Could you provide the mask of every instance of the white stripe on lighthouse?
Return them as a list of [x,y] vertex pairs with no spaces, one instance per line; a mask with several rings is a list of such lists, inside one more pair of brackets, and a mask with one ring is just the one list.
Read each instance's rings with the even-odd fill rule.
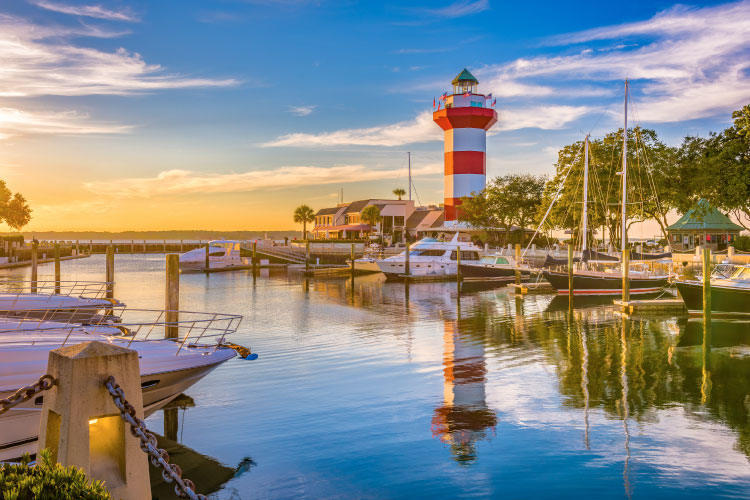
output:
[[470,196],[472,192],[479,192],[485,188],[485,175],[477,174],[456,174],[454,175],[446,175],[444,178],[444,192],[446,198],[459,198],[463,196]]
[[459,151],[471,151],[486,152],[486,131],[478,128],[457,128],[445,130],[445,141],[444,152]]

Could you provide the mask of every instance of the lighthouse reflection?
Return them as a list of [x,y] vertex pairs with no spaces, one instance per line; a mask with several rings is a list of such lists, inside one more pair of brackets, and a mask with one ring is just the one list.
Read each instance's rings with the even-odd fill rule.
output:
[[493,431],[497,421],[496,413],[486,405],[486,379],[487,371],[484,344],[461,334],[456,322],[446,321],[444,325],[443,344],[444,348],[443,363],[444,388],[442,405],[435,409],[432,421],[432,434],[444,443],[448,444],[455,460],[461,464],[467,465],[477,460],[476,443],[480,440],[487,439],[491,428]]

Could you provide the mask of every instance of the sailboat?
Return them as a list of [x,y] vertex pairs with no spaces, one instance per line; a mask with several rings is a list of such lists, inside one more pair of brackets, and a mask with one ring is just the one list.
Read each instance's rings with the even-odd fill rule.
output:
[[[623,291],[623,282],[626,277],[629,284],[630,294],[644,294],[657,292],[668,285],[668,274],[652,274],[643,266],[636,270],[631,270],[628,266],[619,273],[612,271],[599,271],[583,269],[574,270],[572,278],[572,289],[574,295],[621,295]],[[627,141],[628,127],[627,122],[628,82],[626,79],[625,84],[624,115],[623,145],[622,196],[621,225],[622,243],[621,248],[623,252],[628,248],[627,227]],[[582,239],[582,258],[584,262],[600,255],[589,250],[587,246],[588,225],[588,179],[589,135],[585,139],[583,192]],[[545,279],[562,295],[568,294],[570,287],[568,272],[545,270],[543,274]],[[616,260],[613,258],[604,256],[605,260]]]

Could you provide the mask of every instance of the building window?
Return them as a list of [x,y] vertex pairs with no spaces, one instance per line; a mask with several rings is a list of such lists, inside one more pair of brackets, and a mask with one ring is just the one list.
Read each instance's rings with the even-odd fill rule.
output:
[[396,227],[403,227],[404,225],[404,216],[394,216],[393,219],[393,226]]

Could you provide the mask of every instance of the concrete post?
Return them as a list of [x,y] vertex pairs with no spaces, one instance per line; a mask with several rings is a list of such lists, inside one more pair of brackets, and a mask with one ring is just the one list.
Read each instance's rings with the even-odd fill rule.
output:
[[622,253],[622,301],[629,301],[630,297],[629,267],[630,255],[630,249],[625,249]]
[[95,341],[60,348],[50,352],[47,370],[59,383],[44,394],[38,447],[50,449],[52,460],[66,466],[80,467],[91,480],[105,480],[107,489],[114,499],[139,500],[151,497],[147,455],[140,448],[140,440],[132,435],[103,383],[109,375],[114,377],[135,409],[137,417],[144,419],[138,352],[114,345]]
[[37,293],[38,264],[38,242],[34,241],[32,242],[31,251],[31,293]]
[[60,257],[60,247],[59,243],[54,243],[54,263],[55,285],[55,294],[59,294],[61,290],[61,286],[60,282],[61,280]]
[[165,300],[166,319],[165,338],[178,338],[178,333],[179,327],[175,324],[178,320],[179,300],[179,255],[175,254],[168,254],[166,257],[166,277]]
[[110,244],[106,249],[105,272],[105,280],[107,283],[106,298],[114,298],[114,280],[115,282],[114,273],[114,247]]
[[515,248],[515,284],[520,285],[521,283],[521,273],[520,269],[521,261],[521,245],[516,243]]

